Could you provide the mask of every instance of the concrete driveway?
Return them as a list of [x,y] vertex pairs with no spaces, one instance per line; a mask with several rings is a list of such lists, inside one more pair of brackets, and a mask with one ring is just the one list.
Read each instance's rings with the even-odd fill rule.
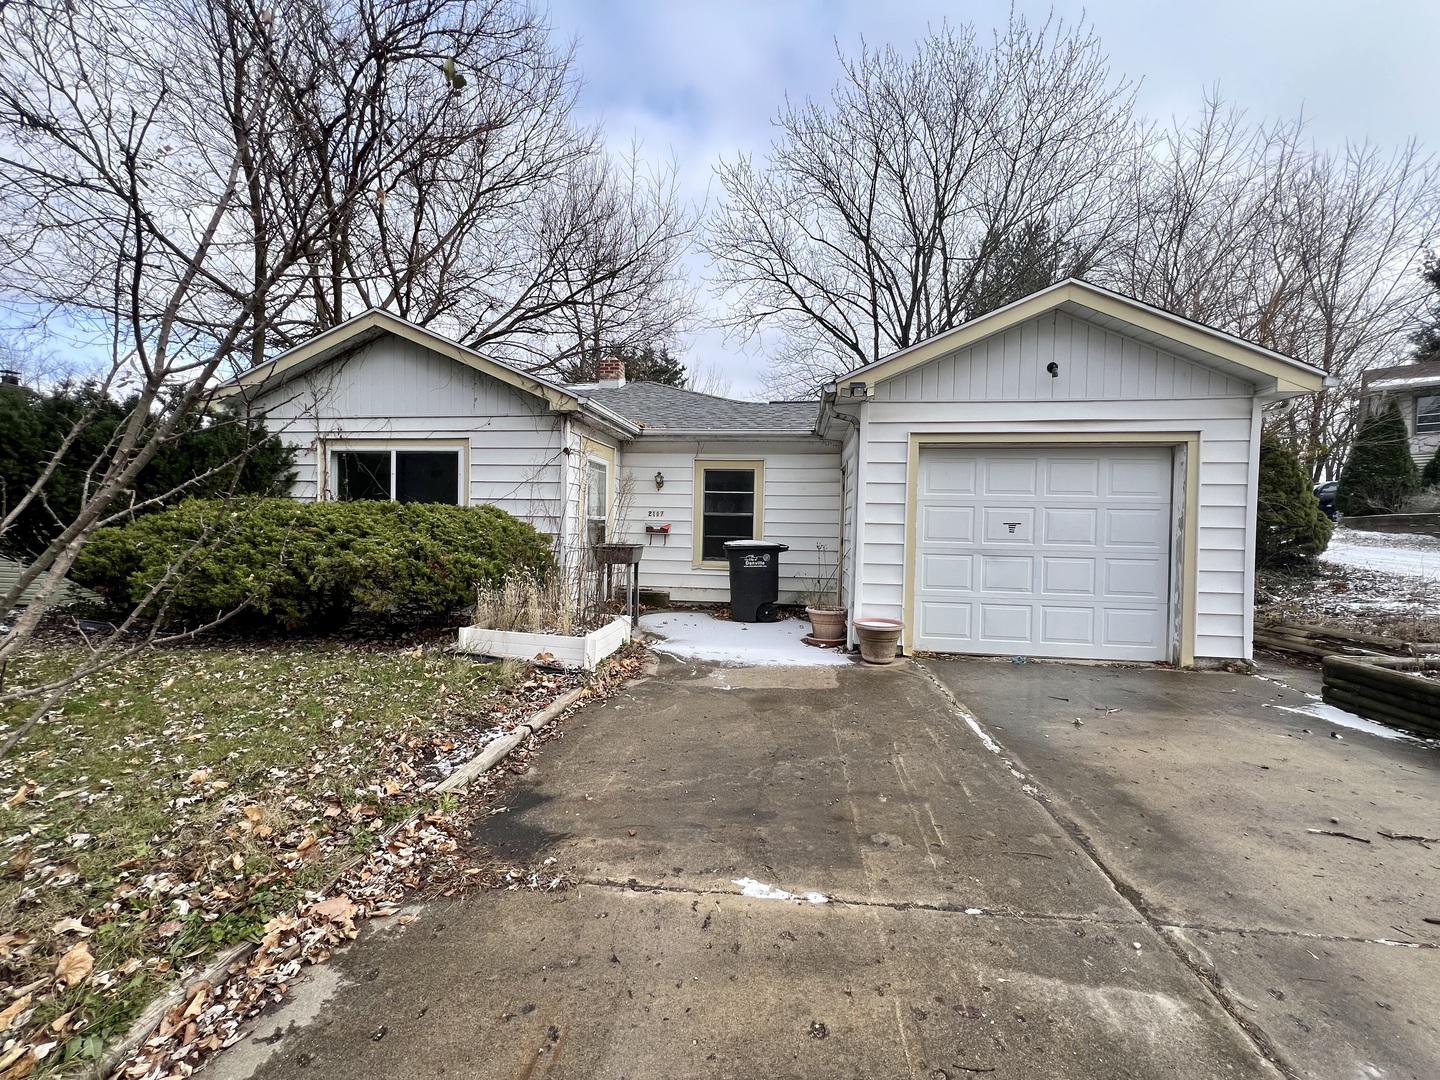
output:
[[[562,743],[550,744],[476,842],[519,864],[563,871],[570,884],[562,893],[500,892],[426,906],[409,926],[381,929],[339,956],[214,1067],[220,1077],[952,1077],[1278,1077],[1285,1070],[1313,1076],[1432,1076],[1439,1073],[1435,952],[1371,944],[1385,922],[1425,935],[1439,852],[1377,837],[1371,845],[1304,833],[1304,826],[1439,833],[1433,751],[1283,736],[1300,726],[1260,706],[1303,697],[1253,678],[1154,671],[949,663],[824,667],[724,667],[665,658],[659,676],[572,720]],[[1124,700],[1108,718],[1092,708]]]
[[1308,702],[1285,684],[1318,693],[1313,672],[1298,668],[1269,668],[1268,679],[1159,670],[934,660],[926,665],[986,725],[1065,828],[1266,1049],[1298,1076],[1344,1078],[1440,1077],[1440,845],[1384,838],[1382,832],[1440,837],[1440,749],[1417,741],[1388,741],[1287,710]]

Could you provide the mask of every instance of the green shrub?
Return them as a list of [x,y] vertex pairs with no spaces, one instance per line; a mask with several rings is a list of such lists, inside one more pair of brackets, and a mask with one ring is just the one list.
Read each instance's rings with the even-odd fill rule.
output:
[[1382,514],[1399,512],[1418,489],[1420,480],[1410,448],[1408,432],[1397,401],[1392,401],[1387,409],[1365,418],[1341,473],[1336,502],[1338,511],[1347,515]]
[[1440,447],[1438,447],[1426,465],[1421,477],[1421,487],[1430,487],[1440,485]]
[[1296,567],[1313,563],[1326,548],[1333,530],[1332,524],[1321,509],[1310,482],[1295,453],[1272,432],[1265,432],[1261,440],[1258,485],[1256,560],[1260,567]]
[[303,503],[284,498],[240,500],[190,500],[122,526],[99,531],[78,559],[71,576],[125,610],[140,604],[180,558],[185,568],[145,610],[167,626],[199,626],[251,600],[245,618],[290,630],[334,626],[356,612],[410,616],[440,614],[473,601],[477,584],[498,582],[517,567],[545,577],[554,566],[549,538],[498,508],[381,502]]
[[[44,496],[23,509],[0,539],[0,551],[22,557],[39,554],[77,515],[97,464],[108,460],[117,430],[136,407],[135,397],[117,401],[95,383],[65,384],[44,395],[16,385],[0,388],[0,517],[16,505],[37,480],[52,457],[82,419],[90,417],[43,488]],[[293,452],[267,431],[263,422],[249,419],[230,406],[189,414],[136,478],[133,503],[164,497],[185,484],[181,497],[214,498],[229,494],[270,495],[284,492],[292,480]]]

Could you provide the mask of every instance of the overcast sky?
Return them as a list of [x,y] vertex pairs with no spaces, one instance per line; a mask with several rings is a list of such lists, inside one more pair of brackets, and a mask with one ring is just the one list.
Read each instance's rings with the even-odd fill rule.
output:
[[[1004,26],[1011,5],[993,0],[963,4],[933,0],[550,0],[551,23],[557,38],[575,38],[584,85],[580,103],[585,117],[603,122],[611,145],[622,149],[638,138],[647,156],[676,158],[686,190],[697,202],[710,194],[713,163],[740,153],[763,154],[771,138],[771,121],[784,98],[826,97],[838,77],[837,50],[854,55],[862,40],[908,50],[930,24],[970,22],[984,34]],[[1308,0],[1209,0],[1205,3],[1146,0],[1092,0],[1085,4],[1054,3],[1055,14],[1072,21],[1086,14],[1116,71],[1136,82],[1141,113],[1162,121],[1191,114],[1205,89],[1218,84],[1223,95],[1256,117],[1296,116],[1303,108],[1317,142],[1339,145],[1348,139],[1394,146],[1414,137],[1429,149],[1440,148],[1435,85],[1435,43],[1440,40],[1440,0]],[[684,342],[684,362],[722,367],[736,397],[757,394],[764,343],[744,348],[709,330]],[[1018,1],[1016,11],[1042,22],[1053,5]],[[704,260],[697,257],[693,271],[704,273]]]

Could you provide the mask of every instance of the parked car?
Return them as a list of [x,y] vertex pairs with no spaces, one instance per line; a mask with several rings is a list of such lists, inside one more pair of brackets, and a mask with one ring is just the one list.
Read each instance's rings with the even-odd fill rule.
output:
[[1336,494],[1338,487],[1338,481],[1331,480],[1314,486],[1314,493],[1318,499],[1322,510],[1331,521],[1335,521],[1339,518],[1336,506]]

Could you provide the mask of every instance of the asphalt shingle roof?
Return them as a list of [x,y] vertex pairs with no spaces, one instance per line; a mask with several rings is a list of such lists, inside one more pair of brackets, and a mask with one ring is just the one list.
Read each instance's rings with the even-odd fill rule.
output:
[[819,401],[744,402],[655,383],[637,382],[618,387],[600,387],[595,384],[572,384],[566,389],[642,426],[650,433],[675,432],[749,432],[785,435],[803,435],[812,433],[818,412]]

